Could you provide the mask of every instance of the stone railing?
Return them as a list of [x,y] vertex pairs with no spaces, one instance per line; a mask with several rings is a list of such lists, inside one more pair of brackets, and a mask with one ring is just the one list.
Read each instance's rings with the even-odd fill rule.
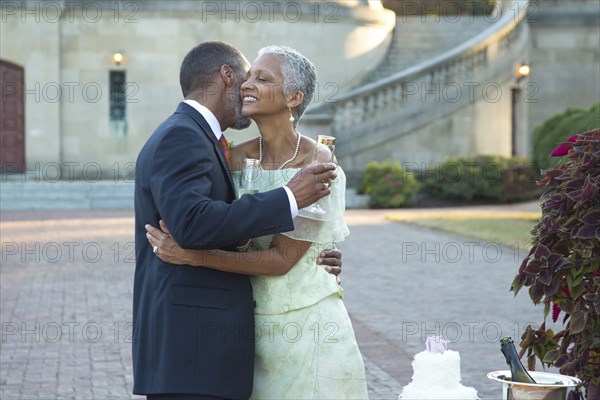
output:
[[[503,3],[503,7],[497,9],[497,21],[478,35],[458,46],[434,58],[385,78],[350,91],[326,103],[310,108],[301,123],[310,134],[317,132],[327,132],[339,138],[336,150],[339,160],[345,161],[346,169],[353,171],[363,170],[364,161],[355,156],[366,149],[376,147],[386,152],[386,143],[392,137],[397,138],[411,132],[435,118],[447,115],[457,109],[475,101],[481,96],[481,87],[470,96],[469,91],[485,82],[506,82],[514,78],[515,65],[527,60],[526,43],[529,39],[529,32],[526,22],[528,1],[513,1]],[[440,90],[443,96],[443,90],[454,93],[445,101],[439,101]],[[457,90],[463,93],[459,96],[454,96]],[[382,155],[379,159],[389,158]]]

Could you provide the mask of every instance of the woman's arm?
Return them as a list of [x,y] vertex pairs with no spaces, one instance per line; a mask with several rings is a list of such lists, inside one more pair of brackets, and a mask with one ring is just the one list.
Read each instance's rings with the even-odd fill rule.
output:
[[147,237],[151,244],[156,247],[155,254],[165,262],[173,264],[212,268],[220,271],[251,275],[282,275],[288,272],[300,259],[310,247],[311,242],[295,240],[283,235],[275,235],[269,249],[249,252],[231,252],[219,250],[195,250],[183,249],[174,241],[165,224],[161,221],[161,230],[146,224]]

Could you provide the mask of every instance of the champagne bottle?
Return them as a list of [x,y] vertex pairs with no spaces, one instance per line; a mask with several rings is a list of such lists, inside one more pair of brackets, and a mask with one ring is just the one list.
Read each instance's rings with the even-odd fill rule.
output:
[[506,359],[507,364],[510,365],[511,375],[511,380],[514,382],[528,383],[535,384],[535,380],[531,377],[522,364],[518,356],[513,340],[509,337],[505,337],[500,340],[501,346],[501,350],[504,355]]

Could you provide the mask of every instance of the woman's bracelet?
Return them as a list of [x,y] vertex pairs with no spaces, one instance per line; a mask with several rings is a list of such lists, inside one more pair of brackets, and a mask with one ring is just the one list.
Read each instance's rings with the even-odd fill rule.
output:
[[246,243],[245,244],[241,246],[237,246],[237,250],[240,252],[247,252],[251,243],[251,239],[248,239]]

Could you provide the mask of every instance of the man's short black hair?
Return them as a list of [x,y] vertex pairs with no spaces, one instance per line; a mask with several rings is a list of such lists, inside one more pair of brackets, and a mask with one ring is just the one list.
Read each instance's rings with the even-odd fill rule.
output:
[[228,65],[235,71],[241,70],[244,66],[244,58],[240,51],[228,44],[220,41],[208,41],[202,43],[190,50],[183,60],[180,69],[180,84],[184,98],[192,91],[199,87],[212,83],[215,75],[224,64]]

